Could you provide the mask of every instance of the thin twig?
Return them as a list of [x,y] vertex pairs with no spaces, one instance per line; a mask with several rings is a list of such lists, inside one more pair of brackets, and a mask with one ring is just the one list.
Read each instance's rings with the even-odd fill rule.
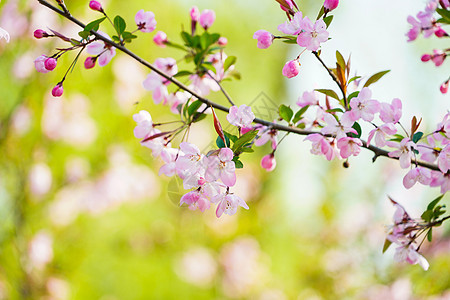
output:
[[[118,49],[131,57],[141,64],[148,68],[180,88],[181,89],[189,93],[208,106],[210,106],[224,112],[229,112],[229,108],[209,100],[201,96],[173,77],[166,74],[148,62],[138,56],[123,46],[116,43],[111,40],[106,38],[95,31],[91,30],[91,34],[95,36],[97,40],[101,40],[106,43]],[[281,131],[294,133],[300,135],[307,135],[317,133],[317,131],[303,130],[295,127],[291,127],[275,123],[261,119],[255,118],[253,122],[259,124],[270,127],[270,128]],[[67,15],[61,10],[44,0],[38,0],[39,3],[54,11],[69,20],[81,27],[85,29],[85,25],[82,22],[70,15]],[[371,145],[367,145],[367,142],[363,141],[363,147],[375,153],[374,160],[381,156],[397,160],[400,158],[388,156],[388,151]],[[330,75],[337,83],[344,95],[344,101],[346,101],[346,97],[344,92],[337,79],[320,58],[316,52],[313,52],[322,64],[327,70]],[[438,165],[427,163],[429,162],[418,161],[417,164],[429,169],[439,171]],[[415,164],[415,159],[411,161]],[[324,135],[330,137],[330,135]]]
[[218,80],[217,80],[210,74],[208,73],[210,72],[206,72],[207,75],[217,83],[220,89],[223,94],[227,99],[229,103],[233,106],[235,106],[235,105],[231,98],[224,88],[223,87]]

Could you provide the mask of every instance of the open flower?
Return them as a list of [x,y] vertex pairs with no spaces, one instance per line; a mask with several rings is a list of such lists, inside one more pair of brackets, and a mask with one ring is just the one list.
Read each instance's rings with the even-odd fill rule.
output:
[[326,30],[326,24],[322,19],[318,20],[313,24],[309,18],[305,17],[301,23],[301,27],[303,30],[299,35],[297,39],[297,44],[311,51],[316,51],[320,48],[320,43],[326,42],[328,40],[329,34]]
[[428,185],[432,182],[431,172],[430,170],[422,167],[418,167],[411,170],[407,173],[403,179],[403,185],[408,189],[409,189],[416,184],[415,183],[419,182],[424,185]]
[[302,29],[302,25],[301,23],[303,20],[302,11],[301,13],[300,11],[295,13],[293,18],[291,20],[279,25],[277,29],[282,32],[289,35],[295,35],[299,34]]
[[205,179],[208,181],[214,181],[220,178],[224,184],[230,187],[235,185],[236,182],[235,165],[234,161],[232,161],[234,155],[232,150],[228,148],[221,148],[217,155],[212,155],[207,158],[207,168],[205,172]]
[[232,215],[236,213],[237,211],[238,206],[240,206],[246,209],[249,209],[248,205],[245,202],[245,201],[236,195],[227,193],[225,194],[220,194],[213,198],[213,202],[218,204],[216,211],[216,215],[218,218],[224,213],[228,215]]
[[154,31],[156,27],[157,22],[156,22],[154,13],[150,11],[147,11],[147,12],[142,9],[136,13],[135,17],[135,21],[138,28],[141,32],[145,32],[148,33]]
[[274,38],[273,34],[265,30],[259,30],[255,32],[253,36],[253,39],[257,39],[258,43],[257,42],[257,47],[261,49],[265,49],[271,46],[273,42]]
[[387,153],[389,157],[398,157],[399,159],[400,164],[401,168],[408,168],[411,164],[411,160],[413,157],[413,149],[415,148],[415,144],[407,138],[404,138],[400,143],[392,142],[387,142],[386,144],[391,147],[397,148],[398,150]]
[[378,101],[371,99],[372,93],[369,88],[365,87],[360,91],[357,97],[351,99],[350,104],[351,107],[350,116],[353,121],[357,121],[361,118],[366,121],[371,122],[374,118],[374,114],[380,111],[380,104]]
[[255,116],[252,111],[250,106],[248,106],[244,104],[242,104],[239,108],[236,106],[232,106],[229,111],[229,113],[226,117],[230,124],[231,124],[238,127],[249,127],[255,118]]
[[[102,41],[97,41],[87,45],[87,52],[88,54],[98,56],[98,64],[102,67],[107,65],[112,59],[116,54],[116,52],[115,48],[108,44]],[[96,32],[108,39],[111,39],[106,33],[99,31]]]

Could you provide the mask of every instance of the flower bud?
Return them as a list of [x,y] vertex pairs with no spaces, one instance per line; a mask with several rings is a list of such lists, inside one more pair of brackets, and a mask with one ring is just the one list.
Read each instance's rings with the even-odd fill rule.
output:
[[448,92],[449,84],[450,81],[448,79],[447,81],[443,83],[440,87],[440,90],[442,94],[446,94]]
[[325,10],[328,11],[334,10],[338,5],[339,4],[339,0],[325,0],[324,5]]
[[430,60],[431,60],[431,55],[427,54],[423,54],[425,55],[422,55],[421,60],[422,62],[426,62]]
[[168,41],[167,34],[161,31],[158,31],[156,35],[154,36],[153,40],[156,45],[163,48],[167,46],[165,45]]
[[97,57],[87,57],[84,63],[84,67],[87,69],[90,69],[94,67],[96,62]]
[[223,37],[220,37],[217,43],[219,43],[217,44],[221,46],[225,46],[229,43],[228,42],[227,38]]
[[63,91],[62,83],[58,83],[52,90],[52,94],[54,97],[58,97],[62,96],[64,89]]
[[48,33],[41,29],[38,29],[34,31],[34,37],[38,39],[50,36],[48,34]]
[[57,64],[57,60],[54,58],[50,57],[48,58],[44,61],[44,65],[47,70],[51,71],[55,69]]
[[271,46],[273,42],[274,36],[269,32],[265,30],[259,30],[255,32],[253,36],[253,39],[257,39],[258,43],[257,42],[257,47],[261,49],[265,49]]
[[197,22],[199,22],[200,18],[200,14],[199,9],[195,6],[193,6],[190,11],[190,16],[192,21]]
[[263,157],[261,161],[261,166],[269,172],[274,170],[276,166],[276,161],[273,153],[272,153]]
[[93,0],[89,2],[89,6],[92,10],[96,11],[103,12],[103,9],[100,3],[100,2]]
[[291,60],[293,61],[288,61],[283,68],[282,73],[285,77],[290,78],[294,77],[298,75],[300,70],[300,65],[298,61],[296,60]]
[[35,59],[34,64],[37,71],[41,73],[47,73],[51,70],[48,70],[45,66],[45,62],[48,56],[42,55]]
[[445,36],[449,36],[448,35],[445,30],[444,30],[440,27],[434,32],[436,36],[440,38]]
[[215,20],[216,16],[215,17],[215,12],[211,10],[205,9],[201,14],[199,20],[200,25],[206,30],[212,26]]

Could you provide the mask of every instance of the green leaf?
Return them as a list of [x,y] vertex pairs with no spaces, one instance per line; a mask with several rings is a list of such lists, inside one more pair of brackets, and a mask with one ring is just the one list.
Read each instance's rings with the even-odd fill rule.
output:
[[430,243],[432,240],[432,228],[430,228],[427,234],[427,238]]
[[320,10],[318,15],[316,19],[317,20],[319,20],[322,15],[324,15],[325,11],[324,10],[324,6],[322,6],[321,10]]
[[422,219],[426,222],[430,222],[433,216],[433,212],[430,210],[426,210],[421,216]]
[[351,127],[357,131],[357,135],[356,135],[353,133],[349,133],[350,136],[354,138],[360,138],[362,134],[362,130],[361,127],[358,122],[355,122],[353,126]]
[[364,87],[367,87],[376,82],[380,79],[385,75],[391,71],[389,70],[385,70],[387,71],[382,71],[375,74],[370,77],[364,85]]
[[352,93],[347,97],[347,102],[349,103],[351,99],[358,96],[359,95],[359,91],[356,91]]
[[436,20],[437,23],[448,24],[450,24],[450,20],[442,18],[438,18],[440,19]]
[[442,16],[442,18],[448,21],[450,21],[450,10],[443,9],[439,8],[437,8],[436,11],[438,14]]
[[179,49],[186,51],[186,48],[181,45],[180,45],[169,41],[165,43],[166,46],[167,44],[167,46]]
[[339,51],[336,51],[336,57],[338,65],[340,66],[342,70],[345,70],[346,66],[345,60],[342,55]]
[[340,100],[338,96],[335,91],[328,89],[317,89],[315,90],[321,93],[329,96],[337,100]]
[[181,71],[179,71],[176,75],[175,73],[174,77],[178,77],[187,76],[192,74],[192,72],[184,70]]
[[87,39],[87,38],[90,34],[90,32],[88,31],[82,31],[78,32],[78,34],[81,38],[86,39]]
[[237,80],[240,80],[241,79],[241,75],[238,71],[234,70],[230,72],[229,75]]
[[195,113],[196,113],[199,108],[202,104],[203,103],[199,100],[194,101],[189,107],[188,106],[187,112],[189,116],[191,116]]
[[194,123],[199,122],[204,119],[205,119],[207,115],[203,113],[195,113],[193,117],[193,120],[195,120]]
[[333,19],[333,15],[330,15],[326,17],[322,20],[325,22],[327,29],[331,23]]
[[230,139],[234,144],[238,138],[238,137],[229,133],[225,131],[224,130],[224,135]]
[[123,31],[122,37],[126,40],[131,40],[136,38],[138,37],[130,32],[126,31],[124,33]]
[[214,44],[219,40],[220,36],[220,34],[216,33],[212,33],[214,34],[210,34],[209,37],[209,41],[210,45]]
[[224,63],[224,72],[228,70],[230,67],[236,63],[237,59],[235,56],[231,56],[227,57],[227,58]]
[[230,147],[230,141],[228,137],[226,135],[225,138],[227,145],[224,144],[224,142],[220,136],[218,136],[216,140],[216,145],[220,148],[225,148]]
[[252,130],[243,135],[235,141],[233,146],[232,149],[235,153],[239,152],[241,148],[251,141],[255,138],[257,134],[257,130]]
[[422,138],[423,134],[423,132],[416,132],[413,136],[412,142],[413,141],[415,143],[416,143]]
[[248,153],[252,153],[255,151],[253,149],[246,147],[244,147],[240,149],[242,150],[240,151]]
[[116,35],[113,35],[112,37],[114,41],[120,42],[120,38]]
[[429,204],[427,207],[427,210],[433,210],[437,203],[439,203],[439,202],[444,196],[444,194],[436,198],[431,202]]
[[209,41],[209,34],[208,32],[204,32],[200,38],[200,43],[201,49],[205,49],[204,50],[208,48],[210,44]]
[[383,248],[382,252],[385,253],[392,243],[392,242],[387,239],[386,238],[384,245],[383,244]]
[[279,107],[279,113],[280,117],[289,123],[291,120],[294,114],[291,108],[283,104]]
[[235,156],[232,160],[234,163],[235,161],[235,168],[239,169],[243,168],[243,163],[240,161],[238,156]]
[[216,73],[216,69],[212,64],[208,62],[204,62],[202,65],[202,67],[203,67],[208,70],[213,71],[211,72]]
[[183,31],[182,33],[181,31],[181,36],[184,41],[186,45],[186,46],[191,47],[193,47],[193,39],[190,34],[186,33],[188,32]]
[[120,16],[116,16],[114,19],[113,24],[114,22],[114,27],[119,35],[119,36],[124,32],[126,28],[126,24],[125,20],[121,17]]
[[349,84],[353,81],[358,79],[362,77],[360,76],[356,76],[352,77],[350,80],[349,78],[348,84]]
[[326,112],[331,113],[337,112],[341,112],[344,113],[344,110],[340,108],[336,108],[332,109],[326,110]]
[[99,28],[100,23],[101,23],[107,18],[105,17],[98,19],[93,21],[89,23],[85,26],[84,31],[88,32],[88,33],[92,30],[97,31]]
[[297,41],[293,39],[288,39],[281,41],[285,43],[288,44],[297,44]]
[[309,105],[305,106],[298,111],[297,112],[295,115],[293,120],[291,121],[294,123],[296,123],[301,120],[303,115],[307,110],[309,107]]

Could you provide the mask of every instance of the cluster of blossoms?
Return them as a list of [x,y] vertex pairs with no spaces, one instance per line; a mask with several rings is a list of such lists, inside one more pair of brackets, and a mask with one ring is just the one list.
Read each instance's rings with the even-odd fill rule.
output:
[[[186,142],[182,142],[178,148],[172,148],[168,134],[156,129],[152,121],[151,115],[146,111],[141,111],[133,116],[137,124],[134,130],[134,134],[136,138],[142,139],[142,145],[151,149],[154,157],[161,157],[165,164],[160,168],[159,173],[171,177],[176,175],[183,180],[183,188],[191,191],[182,196],[180,201],[180,205],[185,204],[192,210],[198,209],[203,212],[210,208],[211,204],[217,204],[216,212],[216,216],[219,217],[223,214],[231,215],[235,214],[239,206],[248,209],[247,203],[238,196],[230,192],[230,188],[236,184],[236,167],[233,159],[235,155],[231,149],[226,146],[216,150],[209,151],[205,156],[196,145]],[[239,108],[233,107],[227,118],[234,125],[238,124],[248,126],[253,121],[254,116],[249,107],[242,106]]]
[[[275,36],[271,33],[265,30],[260,30],[256,31],[253,38],[258,40],[257,47],[261,49],[266,49],[273,43],[274,39],[284,39],[296,42],[299,46],[304,47],[308,50],[313,51],[317,51],[320,47],[320,45],[328,40],[329,34],[327,31],[326,16],[328,12],[334,9],[338,6],[338,0],[330,1],[326,0],[324,3],[323,18],[312,22],[307,16],[303,17],[303,15],[294,1],[288,0],[279,1],[281,9],[285,11],[289,20],[278,26],[278,30],[289,36]],[[299,73],[300,69],[299,56],[296,59],[288,61],[283,68],[282,74],[288,78],[296,77]]]
[[[408,42],[416,40],[421,33],[426,38],[428,38],[434,34],[437,38],[448,38],[449,34],[442,28],[442,25],[448,24],[450,20],[445,20],[446,16],[448,17],[450,10],[450,0],[429,0],[424,10],[417,13],[416,18],[412,16],[408,16],[407,21],[412,26],[406,35],[408,38]],[[422,55],[421,60],[424,62],[432,61],[435,65],[437,67],[441,66],[448,55],[449,55],[450,49],[441,50],[439,49],[433,49],[433,53]],[[450,78],[449,78],[441,84],[440,91],[444,94],[448,92]],[[438,12],[442,19],[435,19]]]
[[[86,58],[84,62],[84,68],[89,69],[95,67],[97,60],[100,67],[106,66],[116,54],[116,48],[105,42],[91,37],[91,30],[96,30],[97,34],[109,40],[111,39],[109,35],[103,32],[98,30],[98,25],[106,19],[109,19],[100,2],[93,0],[89,2],[89,6],[92,10],[97,11],[103,14],[104,18],[94,21],[87,25],[85,29],[79,33],[81,40],[73,39],[53,30],[49,33],[41,29],[34,30],[34,37],[38,39],[51,37],[55,37],[71,44],[71,46],[66,48],[58,48],[57,52],[51,56],[43,55],[39,56],[34,62],[36,70],[41,73],[48,73],[56,68],[58,59],[63,55],[71,51],[80,49],[78,56],[70,66],[60,82],[51,90],[54,97],[60,97],[63,93],[63,84],[69,71],[77,61],[78,57],[85,48],[88,54],[93,55]],[[135,14],[135,22],[138,30],[142,32],[147,33],[154,31],[157,23],[153,12],[141,10]],[[129,43],[137,37],[130,32],[125,31],[126,24],[121,17],[116,16],[114,26],[117,35],[112,37],[122,45]]]

